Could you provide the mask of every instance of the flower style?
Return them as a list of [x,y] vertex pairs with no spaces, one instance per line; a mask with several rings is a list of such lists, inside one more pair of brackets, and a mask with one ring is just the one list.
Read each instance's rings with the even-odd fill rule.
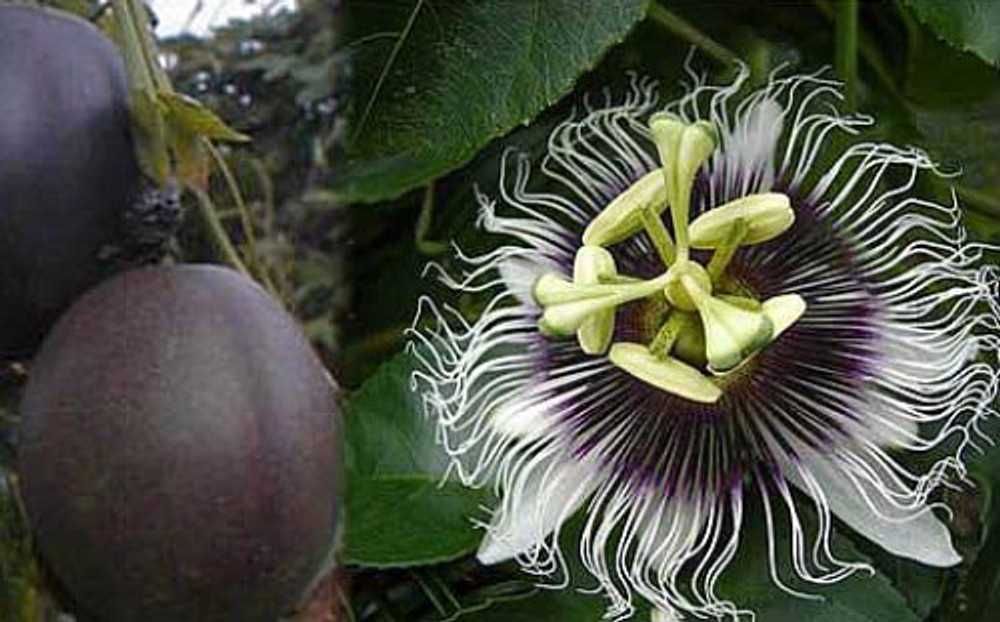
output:
[[[984,260],[994,249],[966,241],[957,205],[941,205],[911,196],[921,176],[938,173],[930,159],[917,149],[848,140],[873,119],[838,114],[839,84],[818,74],[788,77],[775,74],[762,89],[747,94],[745,69],[732,84],[714,87],[689,70],[693,83],[684,97],[658,111],[655,85],[636,78],[626,101],[591,107],[553,130],[539,176],[550,191],[529,190],[532,169],[525,155],[505,153],[500,182],[501,205],[480,194],[481,224],[510,241],[482,257],[458,256],[467,268],[461,279],[432,264],[440,280],[457,291],[490,293],[490,302],[474,324],[448,305],[424,298],[411,334],[420,366],[412,380],[461,481],[472,486],[494,485],[500,498],[478,555],[483,564],[517,558],[528,571],[548,575],[562,568],[559,528],[582,507],[587,515],[579,546],[583,563],[610,599],[608,618],[628,617],[638,594],[669,619],[735,617],[748,612],[716,595],[716,583],[740,547],[745,503],[757,497],[766,517],[771,575],[788,593],[805,595],[778,577],[777,557],[790,554],[797,579],[807,585],[833,583],[869,566],[837,557],[831,550],[831,514],[894,555],[941,567],[959,563],[936,493],[965,475],[962,458],[980,437],[998,390],[998,270]],[[792,550],[778,551],[775,530],[779,520],[791,524]],[[905,455],[918,452],[932,456],[921,471]],[[814,511],[815,525],[801,518]]]

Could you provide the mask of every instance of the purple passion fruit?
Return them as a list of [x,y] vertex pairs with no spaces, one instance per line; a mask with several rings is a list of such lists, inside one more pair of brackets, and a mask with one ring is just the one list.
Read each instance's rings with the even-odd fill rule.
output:
[[54,11],[32,7],[0,4],[0,189],[0,358],[30,354],[55,320],[77,296],[106,276],[105,263],[98,258],[102,247],[115,241],[121,213],[138,187],[140,176],[129,131],[126,77],[122,57],[110,41],[86,21]]
[[19,458],[25,502],[42,557],[84,613],[106,622],[272,622],[295,606],[333,547],[338,514],[338,410],[334,385],[294,320],[254,282],[231,270],[207,266],[149,267],[125,272],[89,291],[59,320],[37,354],[23,400]]

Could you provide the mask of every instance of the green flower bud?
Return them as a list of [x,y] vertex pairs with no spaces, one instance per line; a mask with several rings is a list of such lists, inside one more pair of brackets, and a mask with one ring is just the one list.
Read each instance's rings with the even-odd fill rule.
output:
[[587,227],[583,235],[584,245],[605,246],[614,244],[629,238],[643,228],[642,212],[647,209],[652,209],[658,214],[662,213],[668,205],[667,192],[663,172],[658,169],[645,175],[612,201]]
[[689,365],[671,357],[662,358],[655,355],[644,345],[632,343],[614,343],[609,352],[609,359],[613,364],[639,379],[666,392],[697,402],[714,403],[721,397],[721,391],[711,380]]
[[747,229],[741,243],[745,245],[755,244],[771,240],[789,229],[794,222],[794,212],[791,208],[789,199],[786,195],[778,193],[766,193],[747,196],[710,210],[702,214],[691,223],[689,231],[692,247],[703,249],[718,248],[725,243],[732,229],[737,225],[737,221],[742,220],[746,225]]

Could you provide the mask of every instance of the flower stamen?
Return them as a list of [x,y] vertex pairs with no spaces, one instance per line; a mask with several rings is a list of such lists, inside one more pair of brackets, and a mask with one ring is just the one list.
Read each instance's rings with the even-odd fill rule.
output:
[[669,393],[694,401],[704,403],[715,403],[721,396],[721,390],[710,380],[693,367],[673,357],[659,357],[642,344],[624,342],[614,344],[609,351],[608,358],[613,364],[639,379]]
[[736,218],[722,243],[717,247],[707,267],[707,272],[713,285],[718,287],[725,272],[736,251],[746,238],[749,231],[749,226],[743,218]]
[[[649,126],[661,160],[661,168],[647,174],[613,200],[588,226],[583,235],[584,245],[577,250],[572,281],[552,272],[541,277],[534,286],[534,299],[543,310],[538,329],[547,336],[567,337],[575,334],[583,353],[600,356],[611,348],[612,363],[643,380],[677,395],[697,395],[699,400],[709,400],[714,393],[705,387],[693,388],[694,374],[709,382],[699,369],[721,376],[746,362],[798,319],[805,312],[805,303],[798,295],[780,296],[762,304],[756,300],[733,295],[732,283],[724,283],[726,269],[740,247],[768,241],[788,230],[795,220],[788,196],[780,193],[751,194],[707,211],[689,224],[691,193],[698,170],[710,159],[718,143],[716,128],[706,121],[689,124],[675,116],[663,113],[652,116]],[[660,296],[672,307],[649,346],[623,343],[612,345],[617,307],[635,300]],[[603,247],[622,242],[644,229],[667,271],[660,276],[646,281],[618,274],[612,254]],[[707,269],[690,258],[690,248],[715,249]],[[673,238],[661,215],[668,206],[672,212]],[[680,374],[681,389],[665,378],[672,370]],[[683,361],[671,358],[671,351],[680,343]]]
[[661,259],[665,266],[669,268],[675,262],[677,254],[676,248],[670,235],[661,217],[660,212],[651,207],[646,207],[640,214],[644,228],[651,240]]
[[628,239],[643,228],[642,216],[647,210],[659,215],[665,210],[668,204],[667,192],[663,175],[659,169],[648,173],[619,195],[591,221],[583,233],[582,240],[584,245],[593,246],[608,246]]
[[678,262],[687,260],[690,248],[688,232],[691,192],[697,172],[713,153],[717,145],[717,135],[713,125],[703,121],[687,124],[676,116],[661,112],[650,119],[649,126],[660,157],[668,201],[670,206],[676,242]]

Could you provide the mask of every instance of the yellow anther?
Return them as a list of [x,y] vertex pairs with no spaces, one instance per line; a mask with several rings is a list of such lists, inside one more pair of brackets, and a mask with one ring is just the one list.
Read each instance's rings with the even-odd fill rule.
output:
[[721,396],[721,390],[708,378],[693,367],[671,357],[662,358],[655,355],[644,345],[632,343],[614,343],[609,352],[609,359],[613,364],[639,379],[662,390],[696,402],[707,403],[715,403]]

